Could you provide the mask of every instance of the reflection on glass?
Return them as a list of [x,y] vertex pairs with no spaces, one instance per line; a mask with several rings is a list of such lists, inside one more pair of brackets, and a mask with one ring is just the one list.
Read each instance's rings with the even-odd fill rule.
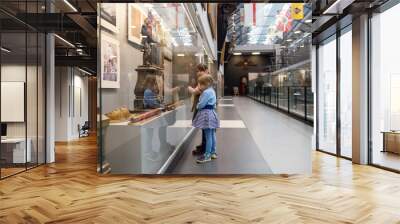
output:
[[148,76],[147,75],[146,80],[144,95],[144,102],[143,102],[145,110],[146,109],[151,109],[160,108],[161,106],[161,102],[158,94],[160,92],[156,81],[156,77],[154,76]]
[[[228,38],[232,37],[236,46],[233,50],[238,56],[242,48],[247,50],[242,52],[244,55],[248,49],[253,49],[252,55],[260,55],[260,48],[267,47],[273,49],[274,54],[270,56],[264,54],[263,57],[269,57],[266,61],[265,67],[262,72],[248,72],[249,82],[249,91],[248,96],[268,105],[278,108],[304,120],[313,122],[313,94],[311,90],[310,55],[310,47],[311,43],[310,26],[305,21],[311,18],[311,4],[303,4],[304,15],[298,16],[290,12],[291,5],[286,3],[275,4],[265,3],[260,3],[255,5],[256,13],[255,12],[256,21],[246,20],[240,23],[234,21],[240,21],[240,15],[234,15],[233,24],[228,32]],[[243,8],[244,12],[252,9],[253,4],[243,4]]]
[[397,25],[400,20],[400,3],[381,13],[374,14],[371,21],[372,37],[372,53],[371,102],[371,119],[372,123],[371,127],[372,139],[372,163],[400,171],[400,112],[399,108],[400,84],[400,64],[398,58],[399,47],[397,31],[392,27]]
[[341,155],[350,158],[352,157],[352,49],[352,35],[351,30],[341,35],[340,40],[340,70],[341,68],[340,77],[340,110],[341,132]]
[[336,153],[336,52],[336,43],[335,39],[323,45],[320,45],[318,49],[318,60],[319,69],[318,73],[319,77],[318,84],[318,92],[319,118],[318,137],[319,149],[332,153]]
[[1,176],[5,177],[25,170],[26,163],[32,162],[32,142],[31,138],[27,138],[27,125],[25,117],[25,104],[26,78],[26,70],[28,69],[26,59],[26,45],[25,41],[27,37],[26,33],[2,33],[1,38],[1,47],[9,50],[1,50],[2,57],[1,58],[1,107],[0,105],[1,113],[2,134],[1,145]]

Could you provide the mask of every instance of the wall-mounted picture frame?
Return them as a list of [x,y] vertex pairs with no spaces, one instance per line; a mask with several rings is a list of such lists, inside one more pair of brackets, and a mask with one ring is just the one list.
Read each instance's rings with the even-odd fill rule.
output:
[[101,88],[120,88],[120,45],[119,41],[108,36],[102,35],[101,40]]
[[101,26],[115,33],[118,33],[119,31],[118,27],[117,26],[118,22],[117,15],[117,4],[109,3],[101,3],[100,6]]
[[138,4],[128,4],[128,40],[131,42],[141,45],[142,38],[141,37],[141,29],[144,22],[145,16],[141,9],[136,5]]

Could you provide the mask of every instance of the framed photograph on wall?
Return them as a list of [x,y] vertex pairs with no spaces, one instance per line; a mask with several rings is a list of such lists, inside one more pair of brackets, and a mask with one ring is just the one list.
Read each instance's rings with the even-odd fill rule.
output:
[[137,5],[133,4],[128,4],[128,40],[132,42],[137,44],[141,44],[141,28],[144,22],[144,20],[145,16],[141,10]]
[[100,3],[101,26],[115,33],[118,33],[119,31],[117,25],[118,24],[117,17],[117,4],[109,3]]
[[101,88],[120,88],[120,56],[119,41],[107,36],[102,35],[101,40]]

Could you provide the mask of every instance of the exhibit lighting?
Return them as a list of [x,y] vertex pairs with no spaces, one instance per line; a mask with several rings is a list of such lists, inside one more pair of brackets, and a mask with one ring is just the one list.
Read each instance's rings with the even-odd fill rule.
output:
[[238,56],[241,55],[243,54],[241,52],[236,52],[232,54]]
[[153,4],[149,3],[144,3],[144,7],[149,8],[153,8]]
[[93,75],[93,74],[85,70],[78,67],[78,71],[79,70],[84,73],[90,76]]
[[56,34],[54,34],[54,36],[66,44],[74,48],[75,48],[75,45],[65,39],[60,36]]
[[180,57],[184,57],[186,55],[182,53],[178,53],[177,56]]
[[260,55],[260,52],[252,52],[252,55]]
[[68,0],[64,0],[64,3],[68,5],[74,12],[78,12],[78,11]]
[[2,47],[0,48],[2,52],[3,51],[7,53],[10,53],[12,51],[6,48]]

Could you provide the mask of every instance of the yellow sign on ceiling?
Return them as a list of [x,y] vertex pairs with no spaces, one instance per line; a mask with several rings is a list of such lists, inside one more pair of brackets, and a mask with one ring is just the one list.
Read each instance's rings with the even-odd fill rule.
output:
[[291,3],[291,15],[292,19],[296,20],[300,20],[304,18],[304,7],[303,3]]

